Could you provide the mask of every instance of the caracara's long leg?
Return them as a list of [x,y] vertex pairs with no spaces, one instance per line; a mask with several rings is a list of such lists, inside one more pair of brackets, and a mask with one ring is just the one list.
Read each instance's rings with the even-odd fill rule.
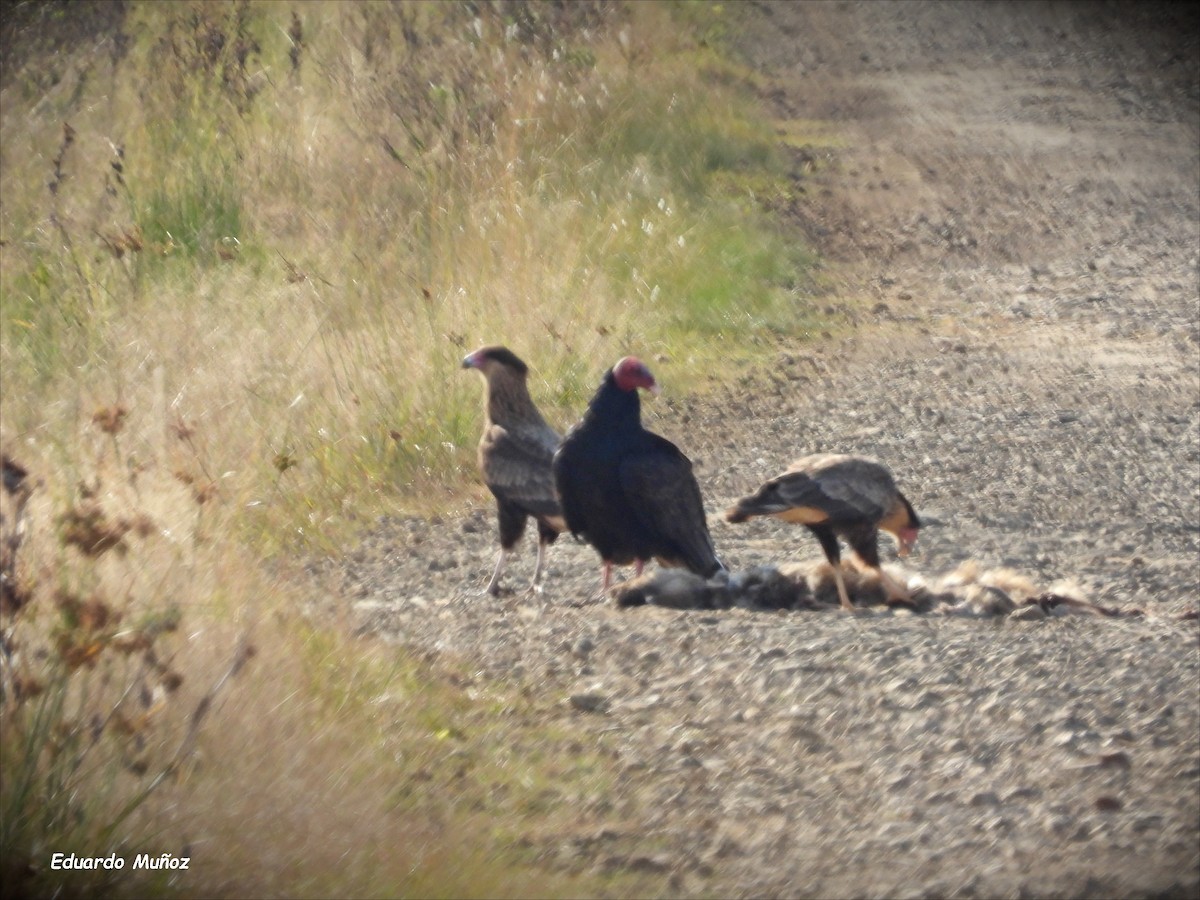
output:
[[848,594],[841,571],[841,567],[840,562],[833,562],[832,566],[842,608],[849,610],[855,610],[856,608],[851,601]]
[[539,539],[537,546],[535,568],[530,588],[533,593],[542,593],[543,587],[541,581],[543,571],[546,541]]
[[484,592],[495,596],[500,592],[498,587],[500,578],[504,570],[509,551],[502,547],[499,551],[494,571],[492,577]]
[[841,572],[840,557],[840,551],[836,534],[826,524],[806,526],[818,537],[826,557],[832,567],[841,605],[843,609],[852,610],[856,609],[849,597]]
[[501,548],[492,578],[485,590],[488,594],[499,595],[499,578],[505,569],[508,556],[523,534],[528,516],[520,507],[513,503],[502,500],[497,497],[498,527]]
[[536,562],[532,582],[529,590],[534,593],[539,594],[543,593],[542,578],[547,547],[556,541],[559,531],[550,523],[541,518],[537,519],[538,539]]
[[878,575],[883,586],[887,600],[911,603],[912,599],[908,591],[884,571],[881,565],[878,552],[878,531],[874,528],[846,535],[861,568],[868,568]]

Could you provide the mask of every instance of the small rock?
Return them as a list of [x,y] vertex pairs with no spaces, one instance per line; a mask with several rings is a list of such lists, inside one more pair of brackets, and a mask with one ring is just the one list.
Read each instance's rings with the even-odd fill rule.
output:
[[1123,809],[1123,802],[1117,797],[1108,795],[1104,795],[1096,798],[1094,805],[1096,809],[1102,812],[1116,812]]
[[1132,764],[1130,756],[1126,753],[1122,751],[1117,751],[1101,754],[1098,762],[1101,767],[1122,768],[1131,768]]
[[1072,731],[1087,731],[1090,727],[1090,722],[1072,710],[1068,710],[1060,716],[1060,724],[1062,728]]
[[1046,830],[1055,835],[1062,835],[1067,833],[1075,823],[1073,818],[1067,815],[1057,814],[1050,817],[1046,823]]
[[569,703],[575,709],[583,712],[596,713],[604,712],[610,704],[609,698],[602,694],[594,692],[572,694],[569,698]]
[[1137,833],[1142,833],[1151,830],[1156,830],[1161,829],[1165,821],[1162,815],[1152,814],[1138,817],[1132,824],[1133,831]]
[[1038,788],[1031,786],[1021,786],[1012,791],[1008,798],[1009,802],[1016,800],[1021,800],[1036,799],[1042,796],[1042,791]]
[[652,856],[642,855],[633,857],[628,860],[626,867],[629,871],[653,873],[661,873],[670,870],[670,858],[665,854],[657,854]]

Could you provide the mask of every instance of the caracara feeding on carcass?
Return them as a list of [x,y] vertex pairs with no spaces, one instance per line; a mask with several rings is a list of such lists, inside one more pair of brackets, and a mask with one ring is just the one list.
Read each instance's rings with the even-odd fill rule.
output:
[[784,521],[805,525],[816,535],[833,570],[842,607],[853,609],[841,574],[838,536],[844,538],[861,562],[878,573],[890,600],[912,602],[908,592],[883,572],[879,561],[877,539],[880,528],[889,532],[898,540],[900,557],[907,556],[917,539],[920,522],[910,503],[898,490],[891,473],[886,467],[873,459],[851,455],[819,454],[797,459],[785,472],[765,483],[756,493],[740,500],[726,512],[727,521],[738,523],[757,516],[773,516]]
[[554,489],[551,463],[560,438],[539,413],[528,392],[526,381],[528,370],[526,364],[508,349],[500,346],[480,348],[463,359],[462,367],[479,369],[485,379],[485,425],[478,449],[478,460],[483,479],[497,501],[499,535],[501,547],[493,575],[485,590],[496,595],[507,557],[524,532],[528,517],[533,516],[537,522],[539,538],[535,568],[531,588],[540,592],[545,550],[565,527]]
[[647,367],[634,357],[625,357],[606,374],[581,421],[570,430],[554,458],[554,477],[567,528],[599,551],[603,566],[602,589],[610,587],[612,565],[636,564],[639,575],[646,561],[654,557],[664,566],[682,566],[707,578],[724,568],[716,556],[706,522],[701,495],[690,461],[673,443],[641,427],[639,387],[658,393],[658,387]]

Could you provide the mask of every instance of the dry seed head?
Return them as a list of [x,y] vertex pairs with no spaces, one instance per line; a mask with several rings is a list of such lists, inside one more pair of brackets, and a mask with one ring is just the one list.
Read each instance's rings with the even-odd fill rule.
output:
[[6,454],[2,455],[2,473],[4,490],[11,495],[15,495],[23,490],[28,489],[27,482],[28,473],[26,469]]
[[134,533],[140,538],[146,538],[155,533],[157,529],[155,522],[149,516],[144,513],[138,513],[129,523]]
[[[179,440],[184,441],[189,440],[195,433],[195,429],[191,426],[180,416],[175,422],[171,423],[170,428]],[[179,477],[177,472],[176,477]]]
[[203,483],[192,483],[192,490],[194,501],[199,505],[203,505],[215,497],[218,493],[218,487],[216,483],[212,481],[208,481]]
[[112,522],[108,521],[102,509],[96,503],[88,503],[84,505],[73,507],[59,517],[63,544],[75,546],[89,557],[98,557],[110,550],[114,549],[123,554],[127,549],[123,541],[124,536],[132,529],[132,524],[123,519]]
[[93,667],[104,648],[104,641],[93,637],[84,637],[80,640],[73,639],[80,636],[64,632],[57,636],[57,647],[61,658],[71,670],[77,669],[85,665]]
[[114,435],[122,431],[124,419],[128,414],[128,410],[119,403],[114,405],[97,409],[92,418],[93,423],[106,433]]
[[150,649],[152,645],[152,637],[140,630],[121,632],[112,639],[111,646],[120,653],[128,655]]
[[285,258],[283,260],[288,273],[285,277],[286,283],[293,284],[303,282],[307,280],[307,275],[294,264]]
[[33,592],[28,585],[18,581],[6,571],[0,573],[0,615],[11,615],[16,613],[27,605],[33,597]]
[[45,687],[44,683],[35,677],[22,675],[18,673],[13,678],[13,689],[16,701],[21,702],[35,697],[44,691]]
[[85,600],[64,590],[58,590],[54,597],[56,604],[63,614],[69,627],[95,632],[103,630],[110,624],[116,624],[121,618],[120,613],[113,610],[100,598],[98,594],[94,594]]
[[161,685],[169,693],[175,692],[183,683],[183,676],[176,672],[172,671],[168,671],[162,674]]

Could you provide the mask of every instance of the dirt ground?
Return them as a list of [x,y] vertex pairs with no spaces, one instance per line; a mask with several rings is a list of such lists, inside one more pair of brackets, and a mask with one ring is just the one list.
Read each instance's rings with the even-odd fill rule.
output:
[[884,459],[928,525],[907,570],[931,581],[968,561],[1015,570],[1041,587],[1069,581],[1077,592],[1141,617],[912,615],[879,607],[857,616],[831,610],[621,608],[598,596],[596,554],[564,537],[551,551],[544,603],[523,594],[534,556],[528,541],[506,580],[518,591],[495,599],[478,595],[495,558],[494,512],[484,505],[455,520],[387,520],[339,565],[344,597],[361,629],[425,650],[478,660],[477,678],[529,682],[563,721],[617,756],[623,777],[612,792],[582,800],[576,832],[522,837],[540,864],[558,868],[663,872],[675,894],[726,896],[1194,896],[1200,885],[1200,638],[1194,617],[1200,585],[1200,52],[1196,17],[1177,4],[805,2],[726,6],[747,25],[741,44],[771,85],[767,98],[787,134],[833,128],[841,145],[793,148],[798,196],[781,214],[823,256],[828,293],[816,299],[854,321],[852,336],[784,346],[771,377],[688,401],[667,360],[654,367],[664,390],[644,418],[694,458],[719,554],[733,571],[820,558],[818,545],[803,529],[759,521],[732,527],[718,512],[803,453],[852,450]]

